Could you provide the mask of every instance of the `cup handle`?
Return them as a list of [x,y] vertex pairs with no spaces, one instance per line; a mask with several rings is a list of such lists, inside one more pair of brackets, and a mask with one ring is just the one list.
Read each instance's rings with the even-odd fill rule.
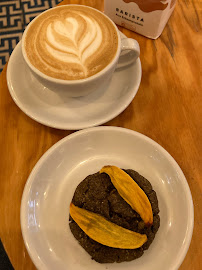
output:
[[117,68],[121,68],[130,64],[131,64],[137,60],[140,55],[140,50],[139,43],[135,40],[131,38],[121,38],[121,55],[118,63]]

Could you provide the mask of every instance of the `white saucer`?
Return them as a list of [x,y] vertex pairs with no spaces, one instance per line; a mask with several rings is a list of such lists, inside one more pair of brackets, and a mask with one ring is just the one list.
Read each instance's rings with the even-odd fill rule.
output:
[[[8,87],[11,95],[16,104],[23,112],[36,121],[50,127],[61,129],[76,130],[94,126],[102,124],[112,119],[121,113],[130,104],[137,92],[140,84],[142,71],[140,59],[130,65],[117,69],[114,74],[110,86],[106,89],[102,89],[84,97],[75,98],[71,98],[64,96],[60,96],[54,92],[51,91],[38,82],[31,73],[23,58],[21,50],[21,42],[19,42],[12,54],[8,63],[7,78]],[[122,55],[120,59],[120,66],[123,61],[123,57],[127,57],[126,55]]]
[[[21,205],[21,225],[22,233],[26,247],[34,263],[39,270],[111,270],[163,270],[177,270],[182,262],[188,250],[192,236],[194,217],[192,197],[185,176],[178,165],[165,149],[149,138],[139,133],[127,129],[115,127],[95,127],[76,132],[64,138],[49,149],[40,159],[30,174],[24,189]],[[152,244],[142,257],[134,261],[117,264],[97,264],[78,243],[71,233],[68,223],[69,211],[69,206],[77,185],[88,175],[98,171],[105,165],[114,165],[126,169],[130,168],[136,170],[150,181],[158,197],[160,212],[160,227]]]

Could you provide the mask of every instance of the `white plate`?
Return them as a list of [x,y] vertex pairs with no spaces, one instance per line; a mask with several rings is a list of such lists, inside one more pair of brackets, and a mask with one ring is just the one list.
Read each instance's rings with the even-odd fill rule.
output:
[[[43,124],[54,128],[72,130],[82,129],[102,124],[112,119],[124,111],[134,98],[139,88],[142,73],[140,60],[138,57],[137,61],[130,65],[117,69],[114,73],[110,84],[107,89],[101,89],[84,97],[74,98],[67,97],[64,93],[60,94],[52,91],[40,84],[31,73],[23,58],[21,50],[21,42],[19,42],[12,54],[8,63],[7,74],[7,78],[8,88],[11,95],[16,104],[23,112],[36,121]],[[119,64],[122,65],[125,57],[127,62],[131,57],[130,53],[126,54],[124,53],[120,58]],[[125,37],[122,33],[121,37]]]
[[[28,251],[37,268],[41,270],[102,270],[106,269],[137,270],[170,270],[178,269],[186,254],[191,240],[193,228],[193,204],[191,194],[185,177],[174,159],[158,144],[142,134],[126,129],[114,127],[98,127],[84,130],[71,134],[60,141],[48,150],[38,162],[29,177],[24,190],[21,207],[21,225],[23,237]],[[161,225],[152,244],[142,257],[131,262],[108,264],[100,264],[92,260],[71,234],[68,223],[69,213],[69,205],[76,187],[87,175],[97,172],[102,166],[109,164],[125,168],[130,168],[136,170],[150,181],[157,194],[159,202]]]

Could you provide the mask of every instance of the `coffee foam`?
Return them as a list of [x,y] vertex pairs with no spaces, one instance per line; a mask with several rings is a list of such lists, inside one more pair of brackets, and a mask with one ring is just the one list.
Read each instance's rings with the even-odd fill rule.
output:
[[112,23],[102,14],[99,12],[83,6],[70,6],[72,5],[53,9],[51,9],[38,17],[30,26],[26,34],[24,42],[26,54],[31,63],[39,70],[43,73],[49,76],[60,79],[71,80],[86,78],[91,76],[102,70],[111,62],[115,55],[118,47],[118,38],[116,30]]

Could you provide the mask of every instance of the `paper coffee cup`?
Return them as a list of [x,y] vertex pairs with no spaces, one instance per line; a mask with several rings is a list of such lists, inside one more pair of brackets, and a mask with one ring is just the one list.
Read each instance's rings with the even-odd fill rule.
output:
[[104,10],[105,14],[111,18],[115,23],[147,37],[154,39],[158,38],[161,34],[165,26],[175,7],[176,0],[105,0],[104,5]]

